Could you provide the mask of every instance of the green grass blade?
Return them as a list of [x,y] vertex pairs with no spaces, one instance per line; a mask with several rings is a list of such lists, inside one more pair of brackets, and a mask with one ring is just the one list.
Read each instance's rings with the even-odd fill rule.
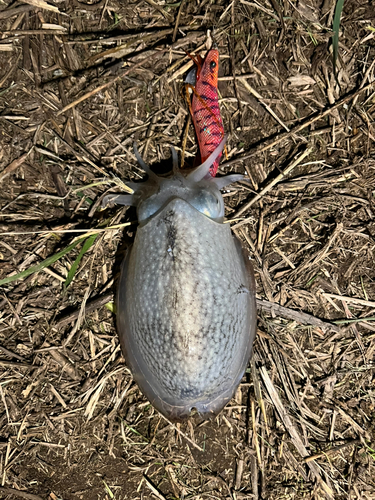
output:
[[69,285],[73,279],[75,275],[81,260],[84,255],[91,247],[94,243],[98,235],[99,234],[94,234],[87,238],[82,247],[82,248],[68,273],[67,279],[66,280],[64,284],[64,288],[66,289]]
[[104,480],[103,478],[102,480],[103,482],[106,490],[109,495],[111,499],[114,499],[115,497],[111,490],[107,484]]
[[59,252],[49,257],[40,263],[27,269],[24,271],[15,275],[10,276],[1,280],[0,281],[0,286],[16,281],[20,279],[25,278],[32,274],[40,271],[49,266],[64,256],[73,249],[87,237],[87,235],[77,240],[67,247]]
[[337,325],[346,324],[354,324],[358,323],[371,321],[375,321],[375,317],[364,317],[362,318],[349,319],[335,320],[331,322],[335,324]]
[[338,54],[339,31],[340,26],[341,16],[344,4],[344,0],[337,0],[334,17],[333,22],[333,34],[332,44],[333,52],[333,67],[334,73],[336,76],[336,66]]

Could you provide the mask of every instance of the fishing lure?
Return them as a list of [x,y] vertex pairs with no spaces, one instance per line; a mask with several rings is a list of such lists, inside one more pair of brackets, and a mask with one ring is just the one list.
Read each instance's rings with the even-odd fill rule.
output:
[[[219,52],[215,43],[212,49],[208,52],[204,60],[198,55],[197,57],[189,55],[196,65],[188,74],[185,80],[187,90],[192,90],[192,100],[188,100],[190,110],[196,133],[202,162],[206,160],[224,138],[224,129],[218,101],[218,84]],[[216,174],[221,157],[221,153],[210,167],[209,173],[213,178]]]

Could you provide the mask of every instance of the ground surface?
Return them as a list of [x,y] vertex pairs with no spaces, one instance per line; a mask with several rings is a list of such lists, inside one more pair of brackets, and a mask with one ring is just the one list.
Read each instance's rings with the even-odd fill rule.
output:
[[[304,1],[164,2],[103,0],[94,8],[72,0],[51,2],[52,11],[42,1],[23,3],[0,1],[0,279],[26,271],[62,251],[40,271],[2,285],[0,297],[0,498],[59,499],[244,499],[375,498],[374,379],[375,332],[374,209],[375,176],[374,135],[374,57],[375,11],[373,2],[345,0],[340,26],[336,81],[332,65],[332,31],[335,1]],[[99,198],[111,187],[112,178],[139,179],[143,175],[133,158],[132,143],[135,138],[145,159],[152,165],[170,158],[169,145],[181,150],[189,116],[181,90],[185,65],[190,62],[184,51],[204,50],[206,29],[214,27],[221,56],[220,104],[225,128],[229,134],[228,157],[219,173],[246,172],[251,180],[233,185],[224,196],[232,228],[253,255],[259,302],[258,332],[253,358],[235,398],[213,422],[200,422],[196,417],[176,427],[163,419],[140,393],[122,359],[110,304],[124,251],[135,230],[135,224],[103,232],[64,251],[89,229],[135,221],[134,212],[119,208],[98,212]],[[188,130],[185,158],[189,163],[196,154],[196,140],[191,125]],[[71,284],[63,286],[80,251],[82,257]]]

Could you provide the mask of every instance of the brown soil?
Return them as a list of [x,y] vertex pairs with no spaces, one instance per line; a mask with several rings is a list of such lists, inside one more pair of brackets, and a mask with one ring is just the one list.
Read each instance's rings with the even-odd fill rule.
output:
[[[336,1],[293,1],[175,2],[101,0],[95,7],[74,0],[18,3],[4,0],[0,6],[0,280],[26,271],[68,247],[89,229],[131,223],[121,228],[102,231],[87,247],[69,286],[63,286],[82,247],[82,242],[40,270],[1,285],[0,301],[0,498],[45,500],[164,499],[375,499],[374,378],[375,334],[375,247],[374,196],[375,190],[374,7],[371,1],[346,0],[341,18],[336,79],[332,63],[332,28]],[[214,421],[202,422],[196,417],[175,426],[161,417],[138,390],[121,355],[110,305],[124,252],[136,229],[134,211],[117,207],[99,212],[100,200],[114,178],[137,180],[143,176],[131,149],[135,139],[147,163],[170,167],[170,145],[181,151],[189,113],[181,90],[188,50],[204,53],[206,30],[214,27],[221,56],[220,105],[228,140],[228,160],[221,164],[220,173],[247,173],[251,181],[234,184],[224,195],[233,230],[253,256],[259,303],[258,333],[251,363],[235,397]],[[198,148],[191,124],[186,141],[186,161],[191,164]]]

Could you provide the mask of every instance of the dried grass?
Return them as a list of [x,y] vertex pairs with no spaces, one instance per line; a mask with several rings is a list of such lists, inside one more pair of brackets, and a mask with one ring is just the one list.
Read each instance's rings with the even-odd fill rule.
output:
[[[375,499],[374,388],[375,325],[374,234],[375,157],[373,152],[375,108],[374,93],[374,20],[372,3],[344,2],[333,75],[331,41],[336,2],[190,2],[165,3],[152,1],[133,3],[102,0],[95,5],[73,2],[33,2],[17,6],[4,1],[0,11],[0,167],[1,197],[0,280],[25,272],[23,280],[4,282],[0,294],[0,497],[55,500],[92,499],[289,499],[326,498]],[[228,161],[221,165],[221,172],[248,172],[248,179],[225,193],[228,219],[253,256],[257,282],[259,321],[252,362],[231,404],[212,422],[200,422],[197,416],[176,427],[160,416],[140,393],[121,357],[110,303],[123,254],[134,232],[134,213],[115,209],[100,213],[97,208],[109,180],[142,178],[131,148],[135,138],[149,164],[169,165],[169,145],[185,151],[185,162],[191,165],[197,145],[181,90],[182,76],[190,63],[184,51],[204,50],[206,29],[215,27],[221,55],[220,101],[225,128],[229,134]],[[63,288],[81,247],[63,252],[72,245],[72,232],[82,232],[101,227],[91,247],[82,252],[70,287]]]

